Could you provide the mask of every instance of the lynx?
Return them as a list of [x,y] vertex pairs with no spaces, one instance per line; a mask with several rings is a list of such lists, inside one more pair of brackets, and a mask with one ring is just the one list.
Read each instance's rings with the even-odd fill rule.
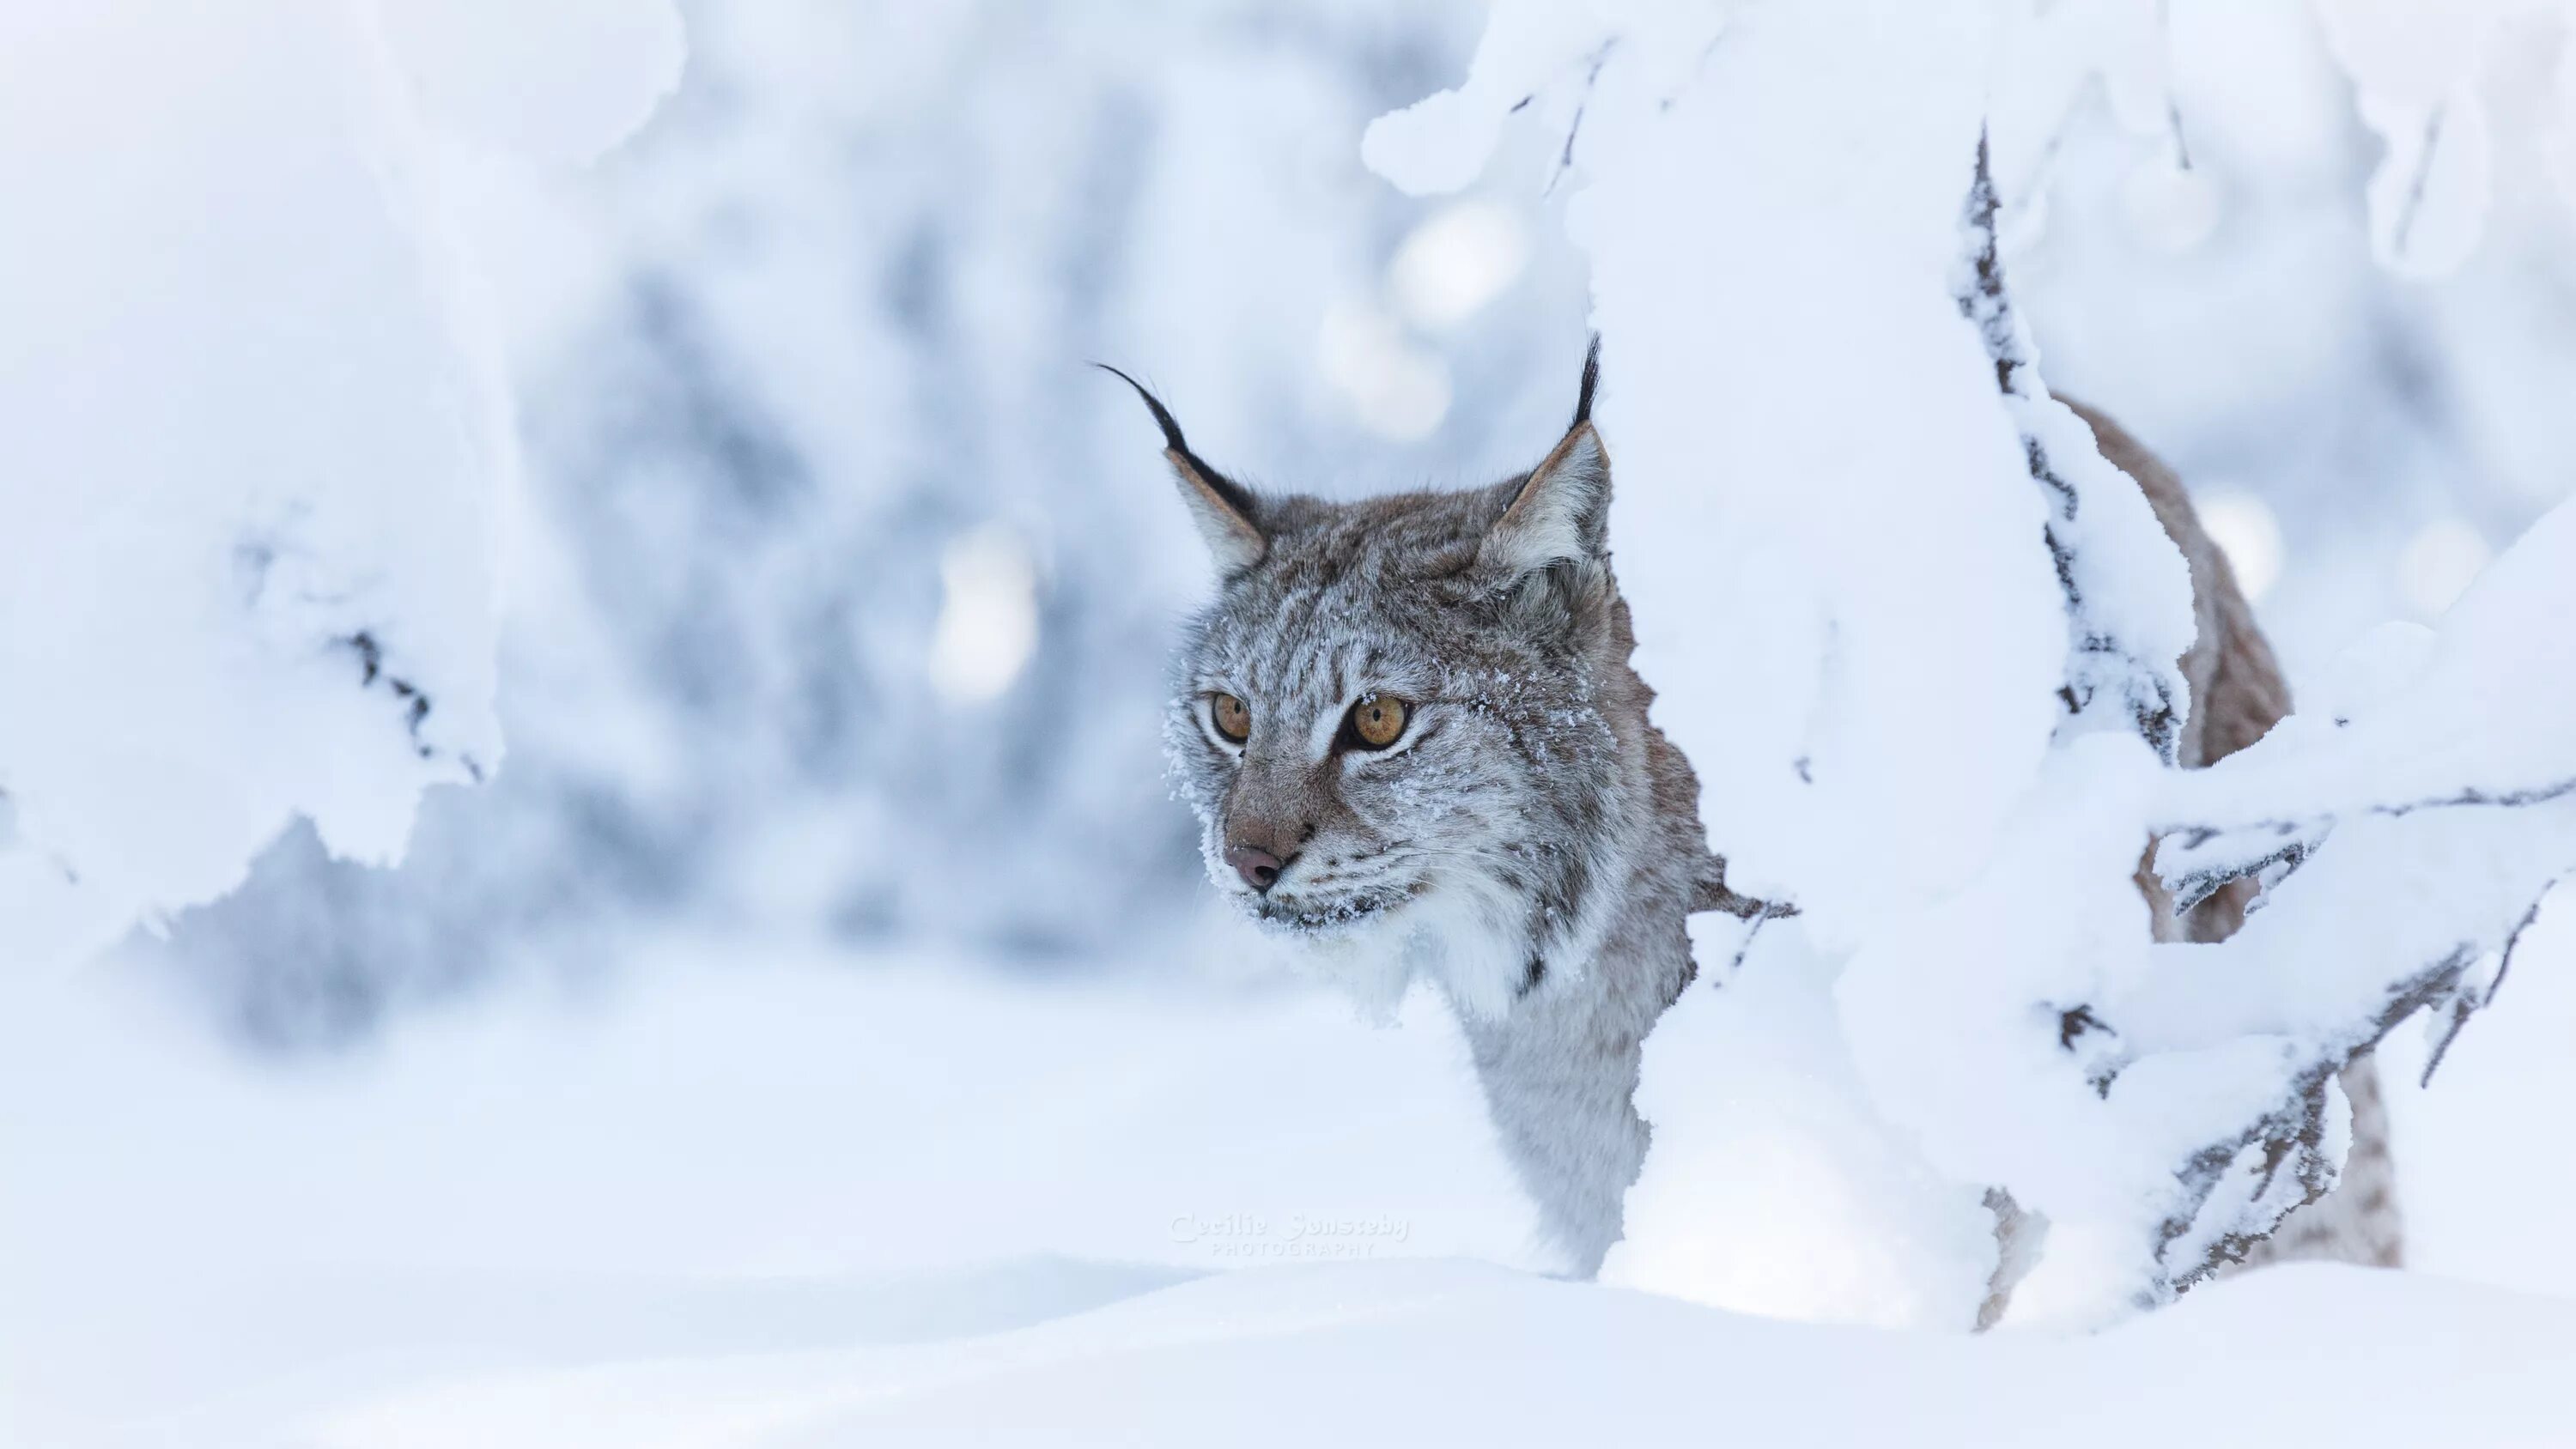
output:
[[[1165,404],[1122,372],[1159,424],[1181,497],[1216,563],[1218,597],[1185,626],[1165,734],[1179,788],[1202,825],[1202,856],[1217,890],[1368,1000],[1389,1007],[1415,979],[1433,983],[1456,1007],[1498,1135],[1548,1234],[1587,1277],[1622,1234],[1622,1200],[1644,1161],[1649,1132],[1633,1105],[1643,1039],[1695,974],[1684,920],[1701,909],[1751,915],[1769,908],[1732,891],[1705,838],[1692,766],[1647,718],[1653,692],[1631,667],[1632,627],[1607,548],[1610,461],[1590,417],[1599,374],[1595,342],[1567,432],[1536,468],[1481,489],[1400,493],[1347,503],[1248,489],[1198,457]],[[2137,480],[2190,564],[2200,615],[2200,640],[2182,663],[2197,702],[2183,763],[2200,766],[2257,739],[2288,707],[2278,672],[2235,583],[2171,473],[2106,419],[2086,411],[2106,456]],[[2365,1064],[2349,1075],[2357,1138],[2345,1187],[2286,1224],[2277,1247],[2394,1261],[2396,1237],[2376,1083]],[[2216,937],[2242,919],[2243,894],[2218,896],[2177,920],[2142,869],[2163,937]]]

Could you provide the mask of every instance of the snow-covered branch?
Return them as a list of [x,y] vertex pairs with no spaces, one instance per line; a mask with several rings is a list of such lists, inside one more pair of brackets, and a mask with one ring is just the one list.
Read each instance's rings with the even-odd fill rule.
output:
[[[2096,70],[2169,140],[2174,116],[2162,74],[2133,73],[2138,7],[2066,6],[2036,18],[1978,5],[1888,8],[1827,0],[1714,7],[1641,2],[1607,7],[1501,6],[1465,83],[1373,127],[1369,162],[1411,190],[1462,186],[1516,121],[1576,179],[1567,225],[1588,252],[1609,377],[1601,412],[1620,482],[1612,530],[1638,612],[1662,721],[1700,768],[1711,840],[1743,890],[1802,911],[1765,931],[1707,918],[1697,949],[1717,985],[1687,994],[1649,1044],[1641,1101],[1657,1136],[1606,1275],[1731,1305],[1814,1316],[1967,1325],[2005,1284],[1996,1201],[2048,1226],[2014,1314],[2092,1323],[2185,1289],[2334,1182],[2345,1132],[2334,1076],[2403,1020],[2429,1011],[2446,1034],[2493,996],[2498,969],[2547,888],[2576,869],[2576,662],[2559,621],[2576,615],[2576,512],[2563,507],[2489,570],[2440,630],[2384,631],[2260,743],[2200,770],[2183,657],[2210,624],[2152,500],[2101,452],[2088,419],[2052,396],[2008,288],[1989,134],[2008,118],[2018,179]],[[2223,943],[2158,942],[2139,863],[2159,838],[2156,872],[2183,910],[2246,875],[2269,888],[2244,928]],[[2464,203],[2435,160],[2422,206],[2451,235]],[[1797,1213],[1763,1200],[1803,1183]]]
[[2188,692],[2177,662],[2192,640],[2192,611],[2187,589],[2177,589],[2168,559],[2111,547],[2088,547],[2089,538],[2134,539],[2157,524],[2137,485],[2102,457],[2086,424],[2039,383],[2033,345],[2006,287],[1997,223],[1998,203],[1987,138],[1980,135],[1963,218],[1964,255],[1953,288],[1961,314],[1975,326],[1994,369],[1995,384],[2017,427],[2029,476],[2040,487],[2051,513],[2042,531],[2064,599],[2070,643],[2061,698],[2072,729],[2110,727],[2134,730],[2168,764],[2177,761]]
[[[517,449],[497,341],[447,225],[429,116],[473,103],[475,68],[528,43],[514,7],[271,1],[199,12],[126,2],[12,9],[0,18],[0,192],[12,199],[0,265],[0,657],[0,952],[11,966],[84,957],[132,925],[227,893],[288,821],[308,817],[334,853],[381,864],[400,857],[423,789],[482,780],[501,758],[494,704],[501,537]],[[562,121],[585,107],[512,84],[483,91]],[[599,128],[610,140],[642,111]]]

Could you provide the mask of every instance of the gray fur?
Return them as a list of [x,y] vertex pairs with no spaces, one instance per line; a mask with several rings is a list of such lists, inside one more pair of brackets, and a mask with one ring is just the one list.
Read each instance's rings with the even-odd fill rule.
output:
[[[1574,427],[1533,473],[1472,491],[1404,493],[1348,503],[1242,489],[1200,461],[1150,394],[1184,498],[1218,561],[1219,593],[1189,624],[1177,653],[1166,735],[1176,779],[1202,825],[1203,856],[1216,889],[1264,926],[1295,938],[1305,957],[1386,1009],[1418,978],[1440,989],[1457,1008],[1502,1145],[1574,1271],[1589,1277],[1621,1234],[1623,1197],[1642,1166],[1650,1132],[1633,1105],[1643,1038],[1694,975],[1684,920],[1696,908],[1751,914],[1762,905],[1731,894],[1705,841],[1692,767],[1647,719],[1653,693],[1629,665],[1634,639],[1606,547],[1609,459],[1588,420],[1590,375]],[[2279,715],[2286,698],[2248,610],[2169,472],[2090,413],[2111,459],[2137,476],[2191,562],[2203,612],[2201,643],[2184,662],[2201,708],[2184,753],[2196,766],[2251,741]],[[1403,738],[1383,754],[1335,748],[1337,726],[1355,701],[1371,693],[1409,700],[1416,710]],[[1265,895],[1226,863],[1229,849],[1250,846],[1288,862]],[[1231,693],[1249,704],[1252,731],[1238,747],[1215,730],[1206,700]],[[2232,929],[2245,903],[2235,896],[2203,907],[2193,930]]]
[[[1588,1275],[1620,1234],[1621,1200],[1643,1161],[1648,1131],[1632,1104],[1642,1039],[1692,975],[1684,918],[1721,878],[1697,817],[1697,783],[1686,761],[1646,719],[1652,694],[1628,664],[1634,641],[1605,547],[1608,464],[1591,425],[1580,421],[1534,473],[1466,492],[1413,492],[1342,505],[1300,496],[1259,495],[1251,509],[1264,546],[1189,626],[1178,656],[1167,738],[1181,789],[1200,819],[1210,880],[1260,922],[1295,936],[1313,959],[1387,1007],[1414,978],[1429,980],[1458,1007],[1499,1133],[1550,1234]],[[1333,729],[1355,699],[1373,691],[1414,702],[1408,733],[1384,754],[1332,751]],[[1251,842],[1292,862],[1265,897],[1225,865],[1227,848]],[[1238,751],[1213,731],[1204,700],[1228,692],[1251,704],[1252,734]],[[1182,477],[1194,508],[1210,495]]]

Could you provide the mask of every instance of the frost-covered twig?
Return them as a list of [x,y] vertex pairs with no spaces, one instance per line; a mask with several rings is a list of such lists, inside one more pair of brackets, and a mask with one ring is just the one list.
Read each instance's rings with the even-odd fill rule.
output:
[[2164,823],[2155,831],[2165,842],[2157,853],[2157,871],[2178,912],[2187,910],[2232,881],[2283,866],[2294,869],[2321,845],[2341,817],[2352,814],[2402,819],[2419,811],[2482,808],[2515,809],[2550,803],[2576,793],[2576,777],[2532,786],[2503,788],[2469,785],[2431,797],[2359,804],[2349,809],[2300,818],[2263,819],[2224,825]]
[[2186,832],[2182,840],[2168,843],[2157,854],[2160,877],[2177,915],[2188,912],[2238,878],[2261,875],[2279,868],[2284,875],[2304,862],[2324,840],[2327,826],[2304,827],[2284,822],[2268,830],[2230,833],[2224,838],[2239,845],[2238,849],[2194,855],[2196,846],[2222,839],[2217,831]]
[[[2184,1291],[2231,1263],[2239,1262],[2287,1214],[2322,1197],[2337,1181],[2337,1165],[2326,1154],[2326,1084],[2403,1020],[2457,992],[2463,977],[2480,956],[2474,944],[2463,943],[2393,986],[2358,1032],[2313,1052],[2299,1065],[2276,1104],[2239,1130],[2192,1155],[2176,1174],[2181,1199],[2156,1228],[2156,1257],[2163,1276],[2144,1296],[2148,1304]],[[2211,1202],[2231,1177],[2244,1179],[2251,1189],[2231,1211],[2211,1212]]]
[[2465,979],[2456,984],[2442,1004],[2444,1013],[2417,1085],[2427,1087],[2471,1015],[2491,1005],[2507,977],[2525,933],[2536,922],[2550,892],[2556,889],[2562,878],[2553,878],[2513,927],[2497,957],[2497,968],[2481,987]]

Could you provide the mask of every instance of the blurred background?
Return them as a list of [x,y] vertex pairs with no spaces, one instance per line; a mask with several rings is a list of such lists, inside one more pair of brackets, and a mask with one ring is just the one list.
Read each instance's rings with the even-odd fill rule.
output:
[[1356,163],[1365,122],[1456,77],[1482,23],[1477,5],[694,5],[685,81],[640,135],[590,168],[541,172],[472,153],[451,158],[512,339],[530,465],[502,683],[510,760],[490,791],[437,792],[400,871],[334,865],[302,828],[269,853],[246,891],[177,922],[158,969],[224,1034],[257,1052],[337,1051],[504,973],[616,971],[603,927],[695,921],[859,943],[951,943],[1031,972],[1098,971],[1104,945],[1132,946],[1192,907],[1196,834],[1161,779],[1162,659],[1175,621],[1208,583],[1143,410],[1088,360],[1114,361],[1160,386],[1203,452],[1262,480],[1329,493],[1502,474],[1537,456],[1568,406],[1584,338],[1582,276],[1528,176],[1500,176],[1478,197],[1430,206],[1407,201]]
[[[458,145],[459,199],[508,326],[530,464],[504,641],[508,765],[488,789],[434,792],[400,870],[334,864],[300,828],[263,859],[250,886],[137,953],[221,1037],[258,1054],[338,1053],[513,974],[581,982],[616,972],[624,933],[676,923],[877,947],[939,944],[1036,975],[1150,967],[1198,896],[1192,827],[1162,783],[1158,725],[1166,642],[1208,582],[1139,407],[1085,361],[1112,360],[1158,385],[1203,454],[1263,482],[1336,494],[1498,477],[1537,456],[1561,420],[1585,330],[1582,264],[1558,226],[1553,137],[1524,136],[1471,194],[1420,202],[1357,164],[1365,122],[1459,78],[1482,23],[1479,4],[692,4],[684,82],[638,137],[591,166],[543,169]],[[2484,243],[2450,276],[2410,281],[2373,261],[2362,200],[2379,151],[2303,5],[2171,5],[2172,130],[2142,138],[2088,97],[2022,196],[2012,268],[2054,386],[2110,409],[2182,471],[2297,678],[2379,619],[2436,617],[2490,555],[2570,487],[2576,378],[2576,236],[2530,117],[2550,105],[2556,30],[2501,48],[2485,87],[2495,115],[2497,195]]]

